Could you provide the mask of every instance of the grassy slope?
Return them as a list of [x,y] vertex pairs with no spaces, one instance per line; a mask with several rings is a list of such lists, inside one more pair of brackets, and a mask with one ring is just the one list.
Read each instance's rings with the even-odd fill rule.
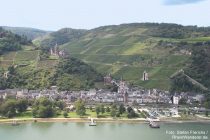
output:
[[[127,29],[125,29],[116,34],[112,35],[108,33],[106,34],[102,32],[97,34],[97,37],[92,37],[90,41],[91,33],[87,35],[78,41],[68,43],[61,46],[69,51],[73,56],[83,60],[88,63],[94,67],[100,72],[104,74],[111,73],[114,77],[118,79],[122,77],[126,80],[135,84],[148,88],[153,88],[170,89],[170,82],[169,77],[175,72],[185,66],[185,64],[189,57],[182,55],[174,55],[170,53],[171,48],[159,48],[155,47],[155,46],[159,40],[164,40],[176,42],[183,41],[176,39],[156,38],[148,36],[144,36],[141,31],[146,29],[139,28],[134,31]],[[148,70],[150,80],[145,82],[141,81],[143,70]],[[157,61],[158,64],[152,62],[150,61]]]
[[[206,41],[210,40],[210,37],[199,37],[180,39],[157,37],[153,37],[148,34],[147,30],[154,31],[148,27],[140,26],[142,27],[134,26],[107,26],[87,31],[87,33],[78,39],[72,40],[68,43],[61,45],[60,47],[65,49],[70,52],[71,55],[82,60],[97,69],[100,73],[104,74],[111,73],[114,77],[118,79],[122,77],[126,80],[135,84],[148,88],[152,88],[169,89],[170,85],[169,77],[175,72],[180,69],[184,67],[189,57],[185,55],[175,55],[170,52],[175,47],[163,48],[157,46],[158,41],[163,40],[163,41],[174,42],[186,41],[192,43]],[[25,46],[24,50],[16,52],[11,52],[0,57],[0,66],[6,68],[12,64],[28,64],[23,69],[26,73],[28,70],[39,69],[52,70],[58,61],[54,60],[37,61],[39,53],[38,51],[34,51],[30,46]],[[149,72],[149,81],[141,82],[142,74],[145,69]],[[56,39],[46,35],[41,40],[37,39],[33,41],[39,45],[41,41],[45,39]]]
[[34,50],[32,46],[23,46],[23,50],[18,51],[14,52],[10,52],[3,54],[5,55],[0,55],[0,65],[1,67],[6,69],[7,68],[13,64],[18,65],[26,64],[27,66],[25,67],[30,67],[32,69],[49,69],[54,67],[57,61],[58,60],[49,60],[41,61],[38,59],[39,55],[39,50]]
[[[33,47],[29,46],[24,46],[22,50],[14,52],[10,52],[0,56],[1,59],[0,63],[0,67],[6,70],[9,66],[13,65],[17,65],[18,66],[17,69],[18,73],[22,75],[23,76],[27,76],[28,78],[28,84],[30,84],[33,86],[38,86],[41,88],[45,87],[49,81],[47,81],[48,77],[54,73],[54,68],[56,64],[57,66],[58,61],[56,60],[50,60],[40,61],[39,58],[38,60],[40,51],[38,50],[34,50]],[[29,87],[32,88],[34,87]]]

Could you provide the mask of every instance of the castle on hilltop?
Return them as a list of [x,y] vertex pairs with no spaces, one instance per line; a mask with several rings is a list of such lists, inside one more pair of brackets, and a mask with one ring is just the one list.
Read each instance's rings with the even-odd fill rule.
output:
[[54,47],[50,48],[50,54],[51,56],[64,57],[65,55],[65,51],[64,50],[60,50],[58,47],[57,42],[56,45]]

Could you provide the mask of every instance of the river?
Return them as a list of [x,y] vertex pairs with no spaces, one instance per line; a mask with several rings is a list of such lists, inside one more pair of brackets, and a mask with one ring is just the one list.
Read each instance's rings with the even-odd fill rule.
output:
[[[79,123],[61,122],[51,123],[47,123],[27,123],[21,124],[17,126],[11,126],[11,124],[0,124],[0,140],[166,140],[179,139],[175,136],[192,136],[187,138],[190,139],[193,137],[197,139],[202,138],[201,140],[210,139],[210,123],[161,123],[161,129],[153,129],[148,126],[148,124],[142,123],[137,123],[133,124],[129,123],[98,123],[97,126],[89,126],[88,123]],[[185,138],[182,137],[181,140]]]

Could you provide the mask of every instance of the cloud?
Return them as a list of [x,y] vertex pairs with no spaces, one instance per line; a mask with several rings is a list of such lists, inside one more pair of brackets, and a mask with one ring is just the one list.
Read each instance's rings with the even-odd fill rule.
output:
[[164,0],[164,4],[167,5],[180,5],[189,4],[201,2],[206,0]]

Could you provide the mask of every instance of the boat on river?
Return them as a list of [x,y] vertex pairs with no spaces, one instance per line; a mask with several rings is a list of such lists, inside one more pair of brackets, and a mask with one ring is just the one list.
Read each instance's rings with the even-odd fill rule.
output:
[[89,126],[96,126],[96,123],[92,117],[90,120]]
[[150,127],[153,128],[160,128],[160,125],[156,122],[150,121],[149,124]]

